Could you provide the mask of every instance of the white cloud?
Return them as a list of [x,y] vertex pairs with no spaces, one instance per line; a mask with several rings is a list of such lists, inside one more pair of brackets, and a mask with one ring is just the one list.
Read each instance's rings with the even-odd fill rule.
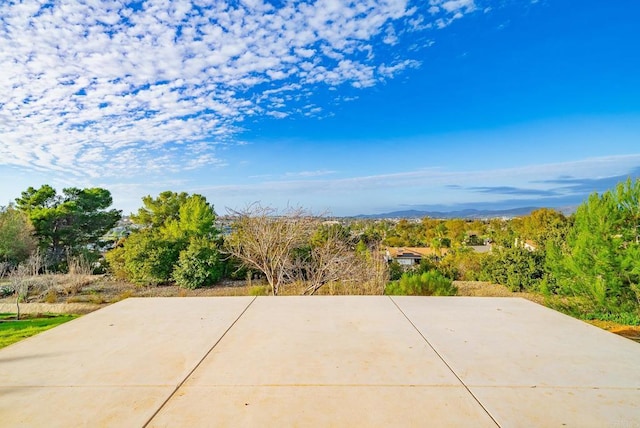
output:
[[[436,167],[418,170],[374,175],[331,179],[299,179],[331,174],[335,171],[322,171],[305,173],[287,174],[281,180],[263,176],[251,178],[260,180],[255,183],[214,186],[198,189],[202,191],[211,192],[217,195],[243,195],[244,199],[258,198],[267,194],[304,195],[310,199],[315,195],[325,193],[333,193],[337,199],[344,193],[350,195],[362,191],[383,192],[390,189],[417,189],[427,195],[430,190],[447,188],[446,192],[451,195],[451,186],[456,186],[462,189],[469,187],[503,185],[507,182],[514,186],[525,186],[532,189],[545,190],[558,186],[548,180],[569,176],[576,179],[585,179],[611,177],[626,174],[640,165],[640,154],[622,156],[613,156],[585,159],[560,163],[536,164],[512,168],[455,171]],[[435,191],[436,202],[442,200],[443,194]]]
[[385,32],[385,36],[383,40],[383,42],[389,45],[393,46],[399,43],[399,40],[394,28],[392,25],[388,25]]
[[[278,8],[262,0],[222,2],[151,0],[136,4],[117,0],[53,0],[49,2],[3,2],[0,7],[0,164],[63,172],[79,176],[131,175],[142,169],[173,171],[223,163],[216,157],[216,144],[231,140],[246,117],[262,113],[281,118],[298,112],[306,115],[320,112],[319,107],[301,109],[289,92],[310,93],[315,85],[369,87],[383,79],[392,78],[406,68],[419,65],[413,59],[396,56],[392,63],[377,60],[378,41],[395,46],[403,33],[398,29],[408,24],[413,31],[447,23],[475,9],[473,0],[436,0],[410,8],[409,0],[387,0],[284,2]],[[203,151],[200,141],[210,142]],[[170,150],[178,142],[180,150]],[[427,11],[434,16],[424,18]]]
[[285,177],[289,178],[292,177],[317,177],[322,176],[331,175],[336,173],[336,171],[330,170],[318,170],[314,171],[308,171],[294,172],[290,172],[285,174]]

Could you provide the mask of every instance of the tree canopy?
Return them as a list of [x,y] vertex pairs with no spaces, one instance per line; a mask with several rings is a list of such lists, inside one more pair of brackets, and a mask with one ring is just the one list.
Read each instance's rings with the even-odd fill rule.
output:
[[640,304],[640,179],[634,180],[629,179],[601,195],[594,193],[576,211],[574,224],[568,233],[564,243],[550,248],[548,258],[551,269],[558,283],[560,292],[572,295],[588,296],[594,310],[606,312],[616,312],[628,310],[637,310]]
[[34,229],[29,219],[26,214],[16,209],[12,206],[0,207],[0,262],[8,263],[9,266],[14,266],[28,258],[37,246],[37,242],[34,236]]
[[93,188],[81,189],[73,187],[63,189],[62,194],[58,194],[55,189],[48,185],[44,185],[37,189],[30,187],[21,193],[21,197],[16,199],[17,208],[27,214],[35,229],[35,234],[40,246],[47,258],[50,267],[60,267],[66,260],[67,255],[81,253],[91,244],[96,244],[104,234],[116,224],[121,217],[121,212],[114,209],[108,210],[112,203],[112,197],[108,190],[100,188]]
[[126,279],[139,284],[161,284],[174,280],[180,285],[187,288],[195,288],[217,282],[221,277],[223,270],[223,262],[219,252],[218,231],[215,226],[216,215],[213,206],[201,195],[165,191],[155,198],[148,196],[143,198],[143,206],[131,219],[141,227],[125,239],[121,245],[107,254],[107,259],[113,272]]

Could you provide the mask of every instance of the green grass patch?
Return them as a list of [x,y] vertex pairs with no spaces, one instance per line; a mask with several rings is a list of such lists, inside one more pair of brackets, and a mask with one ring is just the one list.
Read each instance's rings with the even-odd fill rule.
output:
[[0,348],[2,348],[26,338],[64,323],[78,317],[78,315],[43,315],[41,314],[33,316],[28,314],[22,314],[20,320],[15,320],[15,314],[3,314],[0,314]]

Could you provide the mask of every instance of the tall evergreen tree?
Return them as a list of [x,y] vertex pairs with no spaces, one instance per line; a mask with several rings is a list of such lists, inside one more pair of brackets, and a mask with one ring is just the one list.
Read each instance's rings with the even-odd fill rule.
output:
[[550,246],[548,253],[548,264],[558,283],[560,292],[568,294],[588,297],[593,309],[612,313],[637,310],[640,306],[640,290],[638,286],[640,279],[640,178],[633,181],[629,179],[601,195],[593,193],[586,202],[580,206],[575,214],[575,221],[567,236],[565,244]]
[[44,252],[51,268],[63,267],[69,254],[76,255],[85,251],[92,244],[97,244],[102,236],[117,223],[121,216],[121,212],[115,209],[107,210],[112,205],[112,197],[108,190],[100,188],[89,188],[85,189],[71,188],[65,188],[60,196],[50,185],[44,185],[37,189],[30,187],[16,199],[17,208],[27,214],[35,229],[35,235],[39,242],[39,246]]

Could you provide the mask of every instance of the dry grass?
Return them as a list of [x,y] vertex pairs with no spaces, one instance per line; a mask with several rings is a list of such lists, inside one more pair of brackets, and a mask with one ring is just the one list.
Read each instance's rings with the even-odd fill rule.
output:
[[473,281],[454,281],[453,285],[457,287],[458,291],[457,295],[462,296],[485,297],[513,297],[517,295],[517,293],[512,292],[504,286],[497,284],[493,284],[489,282]]
[[545,296],[540,294],[523,292],[512,292],[506,287],[501,285],[488,282],[478,281],[454,281],[453,285],[458,288],[457,296],[488,297],[520,297],[541,304],[545,304]]

